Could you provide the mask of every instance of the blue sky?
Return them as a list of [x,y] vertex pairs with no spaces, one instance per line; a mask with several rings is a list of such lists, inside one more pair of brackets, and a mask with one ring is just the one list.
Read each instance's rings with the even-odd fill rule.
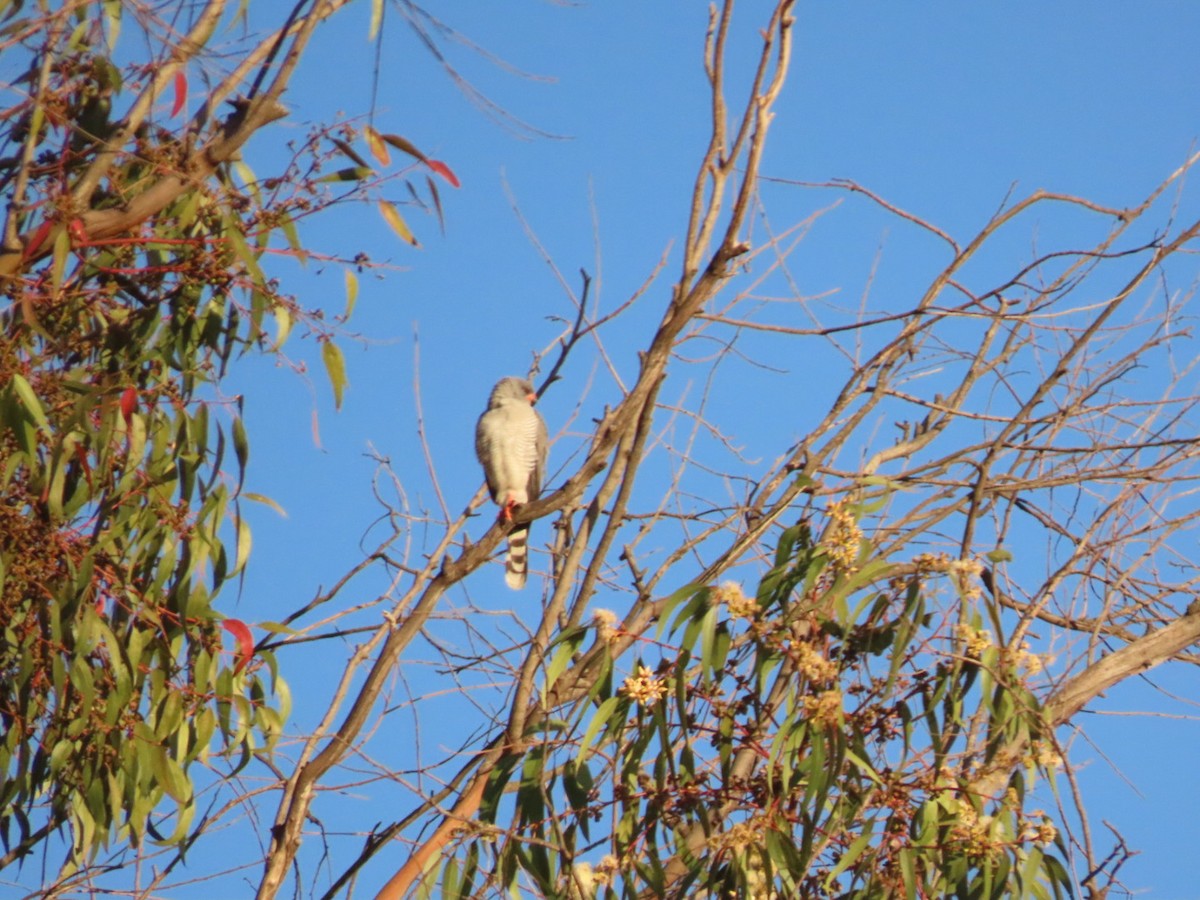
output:
[[[388,11],[375,126],[401,134],[455,168],[463,188],[442,188],[447,233],[413,210],[406,213],[423,248],[400,245],[373,208],[339,211],[304,228],[303,237],[315,247],[365,253],[399,267],[382,277],[365,275],[352,329],[367,338],[364,346],[345,340],[351,385],[342,411],[335,414],[314,346],[293,340],[288,352],[311,367],[310,379],[262,362],[243,367],[229,390],[245,391],[252,446],[249,486],[285,506],[288,518],[255,509],[255,557],[232,613],[253,622],[278,617],[336,578],[359,557],[360,537],[379,512],[371,498],[368,444],[390,458],[414,507],[436,505],[414,429],[414,334],[419,335],[421,392],[428,442],[451,513],[459,511],[481,483],[471,444],[475,420],[495,379],[519,371],[560,331],[551,318],[571,315],[563,289],[522,231],[513,202],[576,291],[580,266],[592,273],[603,309],[630,297],[681,238],[689,188],[705,144],[707,102],[700,55],[706,19],[705,4],[613,1],[572,5],[516,0],[506,4],[463,0],[432,11],[527,75],[509,73],[463,47],[447,46],[450,61],[502,108],[544,135],[497,120],[469,102]],[[1114,207],[1135,203],[1187,158],[1200,134],[1200,5],[1182,2],[960,3],[804,2],[799,7],[795,53],[762,171],[769,176],[807,183],[848,177],[962,238],[984,223],[1015,184],[1018,196],[1040,188],[1080,194]],[[1179,862],[1192,852],[1189,822],[1200,792],[1193,751],[1200,734],[1194,719],[1086,716],[1100,751],[1077,742],[1076,757],[1099,845],[1108,840],[1100,820],[1112,821],[1141,854],[1122,870],[1126,883],[1157,897],[1195,897],[1194,878]],[[781,229],[841,199],[795,253],[794,270],[804,294],[831,292],[852,307],[879,261],[867,304],[874,310],[902,310],[943,252],[861,201],[835,192],[782,186],[764,198],[772,228]],[[322,29],[288,98],[294,117],[257,137],[246,158],[259,174],[270,174],[280,141],[338,109],[354,117],[369,112],[372,57],[364,3]],[[764,376],[746,366],[713,400],[734,414],[737,441],[764,466],[802,431],[804,416],[820,414],[822,375],[795,358],[782,360],[798,398],[795,418],[744,407]],[[614,362],[628,374],[663,305],[677,253],[645,303],[608,334]],[[341,309],[342,271],[311,266],[303,272],[280,268],[303,303]],[[290,674],[297,703],[320,694],[344,663],[341,651],[330,646]],[[571,367],[541,406],[553,433],[569,418],[591,370],[582,364]],[[1192,707],[1129,684],[1098,706],[1113,711],[1158,710],[1187,717]],[[483,571],[467,587],[480,607],[507,608],[498,573]],[[740,36],[730,70],[751,50],[761,2],[739,6]],[[585,421],[616,393],[601,373],[580,417]],[[1195,674],[1177,671],[1154,678],[1189,698],[1197,695]],[[1024,259],[1035,236],[1026,228],[1011,237],[1011,263]],[[387,817],[366,805],[345,814],[347,828]],[[560,436],[553,459],[561,464],[579,428]],[[1043,229],[1079,227],[1049,215]],[[311,437],[314,407],[320,420],[321,446]],[[670,396],[697,396],[680,380]],[[1195,211],[1194,190],[1180,201]],[[370,877],[387,878],[386,861]]]

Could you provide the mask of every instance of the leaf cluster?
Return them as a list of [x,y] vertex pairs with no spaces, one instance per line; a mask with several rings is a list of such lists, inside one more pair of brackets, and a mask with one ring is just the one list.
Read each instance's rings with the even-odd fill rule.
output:
[[[1001,786],[981,790],[976,774],[1017,736],[1047,740],[1040,706],[1028,684],[1033,673],[992,641],[966,643],[979,622],[955,628],[940,622],[938,595],[951,579],[944,564],[897,565],[875,555],[865,541],[854,564],[840,568],[829,552],[829,531],[816,543],[806,522],[782,532],[775,564],[750,598],[734,583],[683,588],[665,605],[653,669],[641,660],[620,684],[611,665],[573,716],[547,724],[518,766],[494,770],[476,829],[462,832],[458,852],[441,867],[442,896],[468,897],[482,880],[516,891],[524,884],[538,896],[573,896],[571,883],[584,876],[601,897],[683,896],[878,896],[1047,897],[1070,893],[1061,845],[1048,815],[1026,809],[1027,793],[1039,773],[1054,778],[1052,757],[1031,758]],[[601,646],[607,637],[599,622],[591,631]],[[574,653],[584,638],[581,633],[565,644]],[[683,864],[684,872],[667,872],[668,861]]]
[[[242,572],[252,545],[241,504],[257,496],[242,491],[250,450],[239,397],[224,397],[219,386],[233,361],[246,353],[276,353],[301,320],[341,359],[321,311],[303,310],[264,269],[264,255],[275,250],[307,261],[295,224],[305,216],[362,191],[335,197],[317,180],[331,144],[325,130],[315,129],[280,176],[259,181],[235,151],[252,132],[282,114],[269,97],[235,100],[229,117],[217,120],[215,104],[244,74],[233,72],[201,98],[200,110],[187,121],[188,61],[198,67],[225,4],[200,6],[164,24],[147,5],[65,3],[58,5],[3,4],[0,42],[25,71],[10,85],[0,129],[0,187],[7,199],[0,270],[0,549],[0,720],[5,735],[0,747],[0,867],[20,860],[63,826],[70,835],[70,872],[111,841],[180,843],[189,836],[198,802],[192,769],[228,755],[235,771],[275,742],[288,711],[288,693],[269,650],[256,651],[247,626],[219,611],[217,597]],[[126,61],[118,39],[122,28],[139,30],[164,56],[151,64]],[[223,631],[235,635],[236,654],[224,647]],[[340,397],[346,375],[340,367],[333,384]]]

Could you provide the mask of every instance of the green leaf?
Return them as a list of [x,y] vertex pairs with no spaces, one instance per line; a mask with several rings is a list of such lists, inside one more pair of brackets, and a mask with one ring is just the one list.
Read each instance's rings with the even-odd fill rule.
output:
[[[701,658],[706,675],[711,676],[713,672],[721,668],[723,664],[721,654],[717,652],[715,639],[717,628],[718,609],[710,606],[700,623]],[[693,646],[685,639],[684,646],[688,647]]]
[[463,895],[460,886],[459,866],[456,859],[450,857],[443,867],[441,879],[441,889],[444,897],[448,900],[456,900]]
[[190,755],[203,761],[208,756],[217,725],[216,717],[211,708],[204,708],[189,722],[194,730],[194,738]]
[[289,686],[283,678],[276,675],[273,681],[273,686],[278,705],[276,712],[281,723],[286,721],[290,715],[292,707],[292,697]]
[[341,409],[345,388],[348,385],[344,357],[339,347],[332,340],[326,340],[322,346],[322,356],[331,384],[334,395],[336,409]]
[[824,886],[826,890],[832,890],[834,881],[837,877],[854,863],[868,846],[874,836],[870,828],[871,823],[867,822],[864,826],[863,833],[852,842],[825,879]]
[[589,628],[578,626],[569,632],[560,636],[556,642],[558,646],[546,671],[546,692],[548,693],[571,660],[573,656],[590,630]]
[[661,637],[667,629],[670,614],[676,606],[685,601],[691,601],[688,606],[679,614],[670,626],[671,633],[678,628],[680,623],[691,615],[690,611],[699,601],[694,599],[699,592],[706,591],[705,586],[698,584],[689,584],[677,590],[668,598],[664,602],[659,613],[658,620],[657,637]]
[[21,403],[33,418],[37,425],[49,430],[49,422],[40,402],[28,381],[20,373],[14,373],[11,377],[10,382]]
[[581,824],[586,828],[586,818],[582,817],[588,805],[591,792],[595,784],[592,774],[586,764],[577,760],[571,759],[565,763],[563,770],[563,787],[569,801],[574,809],[581,817]]
[[246,239],[246,235],[242,231],[243,223],[229,216],[224,224],[223,234],[233,248],[235,253],[246,267],[247,272],[255,284],[266,282],[258,262],[262,250],[257,248],[252,249]]
[[239,487],[243,484],[249,453],[249,445],[244,423],[242,416],[238,416],[233,419],[232,426],[234,447],[239,469],[239,477],[238,481]]
[[530,824],[539,822],[545,817],[544,786],[545,775],[544,764],[544,754],[540,748],[535,748],[525,756],[516,799],[517,807],[523,821]]
[[160,745],[150,743],[150,758],[157,782],[166,792],[170,796],[179,803],[185,803],[191,796],[192,790],[190,782],[176,761],[169,756],[164,747]]
[[873,766],[863,758],[847,747],[844,751],[845,758],[854,765],[859,774],[864,775],[877,785],[883,786],[884,782],[876,772]]
[[580,742],[574,758],[580,763],[584,762],[590,754],[591,745],[598,732],[608,726],[610,720],[620,709],[623,719],[624,715],[625,698],[621,696],[613,696],[602,702],[594,714]]
[[187,836],[191,828],[191,824],[196,808],[195,804],[189,800],[181,803],[178,808],[176,816],[176,824],[173,833],[164,841],[159,842],[168,845],[176,845],[183,841]]
[[732,638],[727,623],[721,622],[714,631],[711,641],[705,651],[705,661],[711,670],[709,674],[712,679],[719,681],[724,673],[727,660],[732,644]]
[[161,741],[166,741],[179,729],[184,719],[182,694],[175,690],[170,690],[165,699],[157,711],[157,720],[154,727],[155,736]]
[[71,808],[71,815],[75,822],[75,847],[80,854],[90,857],[95,846],[97,835],[96,823],[89,810],[85,798],[76,792],[72,797]]

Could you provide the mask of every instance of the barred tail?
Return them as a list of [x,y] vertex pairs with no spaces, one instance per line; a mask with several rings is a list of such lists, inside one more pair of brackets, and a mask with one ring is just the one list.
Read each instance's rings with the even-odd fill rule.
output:
[[527,545],[529,525],[516,527],[508,536],[505,579],[507,584],[511,589],[518,590],[525,586],[527,577]]

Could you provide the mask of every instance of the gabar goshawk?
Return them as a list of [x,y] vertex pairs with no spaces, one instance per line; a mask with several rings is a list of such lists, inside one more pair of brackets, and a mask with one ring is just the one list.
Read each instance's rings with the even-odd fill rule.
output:
[[[500,518],[504,521],[511,520],[514,508],[536,499],[540,494],[548,450],[548,433],[543,419],[533,407],[537,395],[530,382],[519,377],[506,377],[497,383],[491,393],[487,408],[478,421],[476,429],[476,454],[483,468],[491,497],[501,508]],[[520,589],[526,584],[528,523],[515,527],[508,535],[505,581],[511,589]]]

